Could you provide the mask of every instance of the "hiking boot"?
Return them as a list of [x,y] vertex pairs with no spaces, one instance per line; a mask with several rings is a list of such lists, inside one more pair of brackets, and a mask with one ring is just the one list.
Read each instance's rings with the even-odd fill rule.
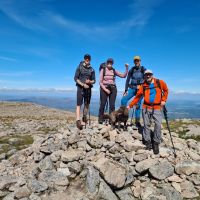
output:
[[104,121],[102,117],[99,117],[98,119],[98,123],[101,124],[103,124]]
[[83,128],[83,127],[80,120],[77,120],[76,123],[77,128],[80,130],[84,129]]
[[82,121],[85,123],[87,123],[87,116],[85,114],[82,118]]
[[151,141],[147,141],[145,142],[146,150],[150,150],[149,151],[153,148],[152,147]]
[[155,142],[153,142],[153,150],[154,154],[157,154],[155,155],[159,154],[159,143]]
[[136,119],[135,124],[138,129],[142,127],[141,122],[140,124],[140,119]]

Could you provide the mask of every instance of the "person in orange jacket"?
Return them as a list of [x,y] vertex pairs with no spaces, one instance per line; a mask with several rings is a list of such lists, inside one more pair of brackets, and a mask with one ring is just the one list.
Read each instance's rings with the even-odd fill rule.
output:
[[[159,145],[161,142],[161,134],[162,112],[162,108],[166,103],[168,96],[168,88],[165,82],[162,80],[157,79],[153,77],[153,72],[150,70],[146,70],[144,74],[144,78],[145,80],[143,84],[140,87],[135,97],[129,105],[128,108],[129,109],[136,105],[138,103],[142,96],[144,96],[144,101],[142,109],[142,115],[144,124],[143,135],[143,140],[147,150],[151,150],[153,146],[153,150],[154,154],[159,154]],[[153,140],[151,142],[151,129],[150,129],[152,120],[155,124],[153,136]]]

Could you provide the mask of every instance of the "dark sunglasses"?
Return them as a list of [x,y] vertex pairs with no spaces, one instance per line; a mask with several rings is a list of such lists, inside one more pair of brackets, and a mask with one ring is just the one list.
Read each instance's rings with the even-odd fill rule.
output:
[[152,76],[154,74],[149,73],[147,74],[144,75],[146,76]]

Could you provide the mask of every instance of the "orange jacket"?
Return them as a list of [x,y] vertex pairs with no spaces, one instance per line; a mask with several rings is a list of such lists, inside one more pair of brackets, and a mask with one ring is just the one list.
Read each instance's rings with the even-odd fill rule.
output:
[[160,106],[161,101],[167,101],[168,93],[168,88],[166,84],[163,80],[159,80],[160,84],[160,89],[156,79],[154,77],[154,83],[149,84],[145,82],[143,83],[145,84],[141,85],[135,97],[129,106],[131,108],[138,103],[141,97],[144,96],[144,99],[143,108],[148,108],[158,110],[162,109],[161,108],[161,104]]

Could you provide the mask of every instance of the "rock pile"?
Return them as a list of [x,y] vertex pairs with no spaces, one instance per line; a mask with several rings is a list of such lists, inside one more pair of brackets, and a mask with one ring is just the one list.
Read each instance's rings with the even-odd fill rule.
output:
[[61,128],[56,134],[34,136],[34,142],[32,146],[16,153],[7,160],[2,160],[0,164],[0,198],[7,200],[19,199],[28,200],[52,199],[87,200],[133,200],[137,199],[148,200],[169,200],[194,199],[199,196],[200,188],[200,143],[191,139],[186,140],[180,139],[176,133],[173,133],[175,146],[177,151],[177,159],[174,158],[173,152],[169,136],[166,130],[163,130],[163,142],[160,148],[160,155],[155,155],[150,151],[146,151],[144,146],[141,141],[142,137],[134,127],[128,127],[128,131],[111,130],[110,126],[99,125],[94,121],[91,126],[81,131],[69,124],[66,129]]

